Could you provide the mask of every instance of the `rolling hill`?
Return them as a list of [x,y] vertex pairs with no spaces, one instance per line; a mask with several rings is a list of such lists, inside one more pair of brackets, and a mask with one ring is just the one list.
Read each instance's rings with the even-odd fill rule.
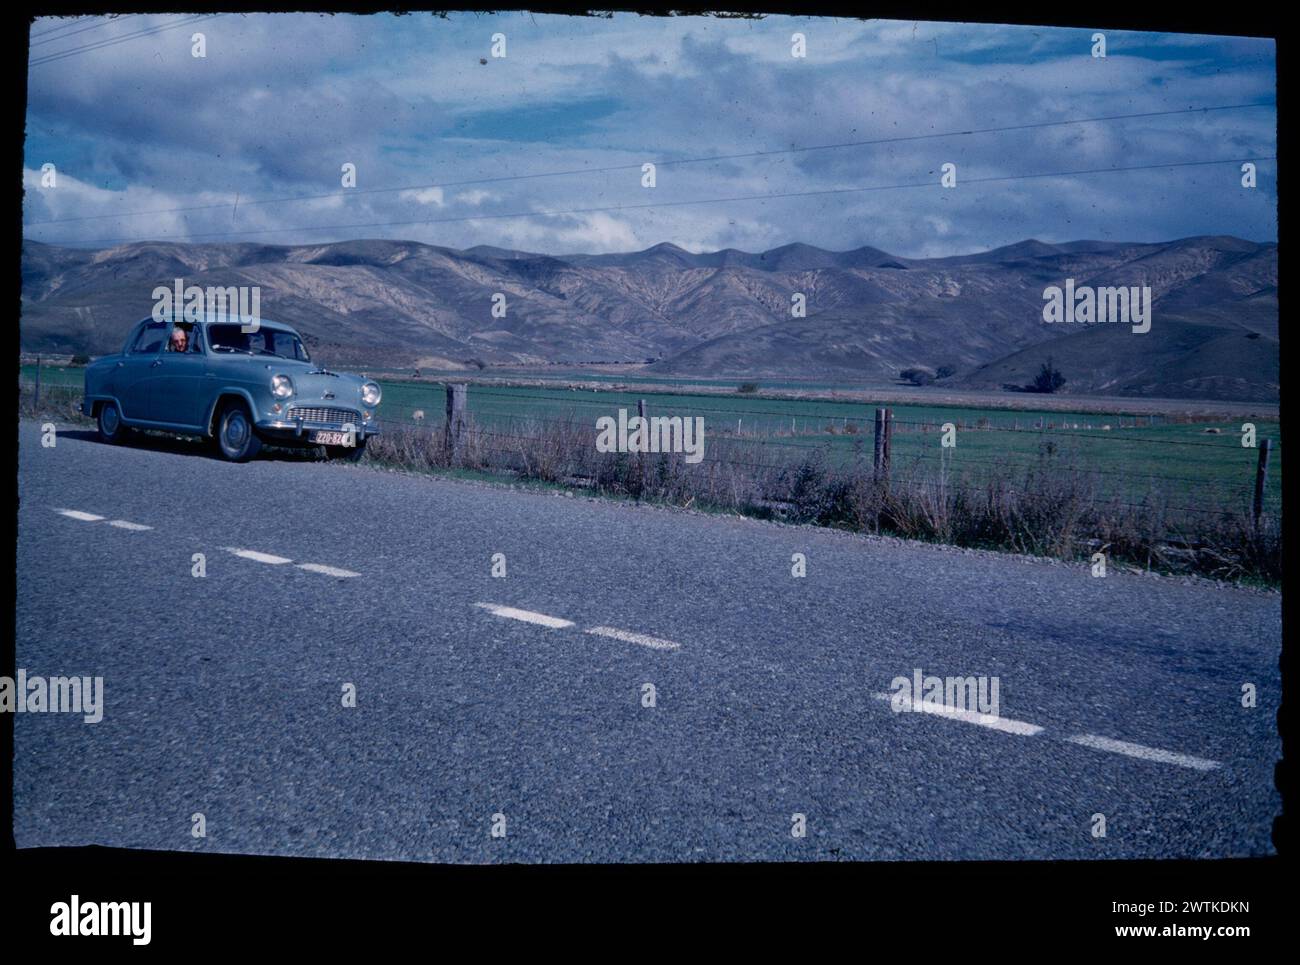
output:
[[[116,352],[129,326],[152,310],[152,289],[182,277],[187,285],[260,285],[262,313],[297,326],[317,354],[334,362],[449,367],[477,364],[636,362],[667,375],[801,376],[888,382],[907,366],[952,367],[951,387],[995,390],[1028,382],[1049,355],[1066,375],[1065,392],[1276,402],[1278,390],[1277,246],[1227,237],[1196,237],[1161,243],[1027,241],[983,253],[924,260],[897,257],[869,246],[841,253],[796,243],[757,254],[729,249],[695,254],[666,242],[640,252],[554,256],[482,246],[462,251],[403,241],[365,240],[315,245],[137,243],[99,250],[61,248],[27,240],[23,245],[21,343],[25,352]],[[1120,325],[1049,325],[1042,320],[1043,290],[1068,278],[1080,285],[1149,285],[1153,293],[1153,329],[1141,336]],[[792,317],[793,294],[806,298],[806,317]],[[506,296],[506,316],[491,312],[495,293]]]

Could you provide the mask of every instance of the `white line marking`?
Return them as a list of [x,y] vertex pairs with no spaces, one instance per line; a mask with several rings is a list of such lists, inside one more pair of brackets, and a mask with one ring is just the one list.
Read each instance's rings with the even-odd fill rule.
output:
[[668,640],[603,626],[597,626],[583,631],[589,634],[599,635],[660,650],[671,650],[680,648],[680,644]]
[[[1025,736],[1033,736],[1042,732],[1045,728],[1028,723],[944,706],[921,703],[914,708],[909,698],[901,698],[901,704],[904,709],[897,713],[916,712],[940,716],[975,724],[999,731]],[[896,695],[888,693],[876,693],[875,698],[891,703]]]
[[573,622],[539,613],[489,603],[477,602],[476,606],[487,610],[498,616],[558,629],[574,626]]
[[322,564],[308,563],[295,564],[297,567],[308,571],[341,578],[352,577],[359,577],[361,574],[351,571]]
[[88,522],[101,521],[105,517],[75,510],[62,509],[57,511],[64,516],[75,519]]
[[111,526],[131,531],[144,531],[153,529],[150,526],[122,520],[113,520],[108,523]]
[[227,548],[227,551],[239,557],[265,563],[277,565],[291,563],[291,559],[251,550],[232,548]]
[[1067,740],[1077,744],[1095,749],[1123,754],[1141,759],[1188,767],[1203,771],[1211,770],[1221,766],[1219,762],[1141,745],[1088,734],[1069,736]]

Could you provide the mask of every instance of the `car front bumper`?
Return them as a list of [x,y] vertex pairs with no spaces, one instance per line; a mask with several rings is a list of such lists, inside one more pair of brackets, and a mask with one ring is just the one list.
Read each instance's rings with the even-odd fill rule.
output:
[[[344,431],[344,424],[317,422],[300,419],[265,419],[257,422],[256,427],[260,434],[287,441],[295,441],[306,442],[309,433],[313,431]],[[372,422],[366,423],[360,421],[354,424],[356,439],[360,442],[380,434],[380,428]]]

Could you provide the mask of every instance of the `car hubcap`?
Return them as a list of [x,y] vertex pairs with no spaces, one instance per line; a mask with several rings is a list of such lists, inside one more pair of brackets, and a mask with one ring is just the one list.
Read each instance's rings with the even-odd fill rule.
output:
[[105,432],[110,435],[114,434],[117,429],[119,420],[117,411],[115,407],[110,405],[104,408],[102,414],[102,422]]
[[226,430],[227,443],[233,449],[241,449],[247,439],[248,425],[242,414],[234,413],[228,418]]

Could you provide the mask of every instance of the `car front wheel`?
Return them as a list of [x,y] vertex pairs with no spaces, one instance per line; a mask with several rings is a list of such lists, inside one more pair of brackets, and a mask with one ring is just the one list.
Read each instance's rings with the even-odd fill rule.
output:
[[261,442],[244,407],[238,404],[230,404],[222,412],[218,422],[217,435],[217,447],[223,458],[235,462],[244,462],[254,457],[261,448]]
[[122,442],[130,431],[122,422],[120,412],[114,402],[105,402],[100,407],[97,422],[98,434],[101,441],[110,444],[118,444]]

